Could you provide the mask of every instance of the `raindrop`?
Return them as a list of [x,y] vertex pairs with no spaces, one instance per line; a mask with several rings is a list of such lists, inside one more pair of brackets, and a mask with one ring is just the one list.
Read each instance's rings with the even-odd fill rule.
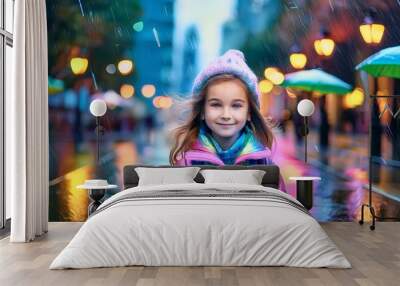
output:
[[144,26],[142,21],[138,21],[140,22],[137,22],[133,24],[133,28],[136,32],[140,32],[142,31]]
[[81,0],[78,0],[79,3],[82,16],[85,16],[84,13],[82,5]]
[[120,26],[118,26],[117,29],[117,31],[120,37],[122,37],[122,30]]
[[109,64],[108,66],[107,64],[106,71],[106,72],[110,74],[114,74],[116,71],[116,66],[113,64]]
[[[334,11],[334,7],[332,1],[333,0],[329,0],[329,3],[332,11]],[[400,0],[397,0],[399,1],[400,1]]]
[[91,74],[96,91],[97,89],[98,91],[98,88],[96,78],[92,70],[91,73]]
[[160,42],[157,30],[155,29],[157,28],[153,28],[153,32],[155,39],[157,43],[157,45],[160,49]]
[[317,145],[314,145],[314,149],[317,150],[315,151],[319,153],[319,149]]

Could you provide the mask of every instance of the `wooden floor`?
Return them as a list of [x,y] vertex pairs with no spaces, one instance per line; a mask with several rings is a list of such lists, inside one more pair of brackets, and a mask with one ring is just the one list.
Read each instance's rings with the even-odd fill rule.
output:
[[0,285],[4,286],[29,285],[66,285],[70,286],[81,285],[135,285],[139,286],[162,285],[172,286],[185,285],[247,285],[251,286],[272,285],[372,285],[400,285],[400,223],[388,222],[377,224],[377,229],[373,232],[369,230],[368,225],[360,226],[356,223],[336,222],[321,224],[332,239],[344,253],[352,264],[353,268],[348,270],[334,269],[314,269],[279,267],[132,267],[77,270],[48,270],[49,264],[73,236],[80,227],[82,223],[50,223],[49,233],[43,237],[31,243],[23,244],[10,244],[8,237],[0,241]]

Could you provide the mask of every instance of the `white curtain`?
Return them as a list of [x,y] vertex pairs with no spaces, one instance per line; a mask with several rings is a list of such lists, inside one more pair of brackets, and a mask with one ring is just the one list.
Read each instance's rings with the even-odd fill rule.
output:
[[27,242],[32,240],[46,232],[48,228],[48,195],[49,187],[48,164],[48,87],[47,80],[48,70],[47,47],[47,30],[45,0],[19,0],[15,2],[14,35],[14,69],[12,77],[12,95],[6,99],[6,187],[11,189],[11,231],[10,242]]

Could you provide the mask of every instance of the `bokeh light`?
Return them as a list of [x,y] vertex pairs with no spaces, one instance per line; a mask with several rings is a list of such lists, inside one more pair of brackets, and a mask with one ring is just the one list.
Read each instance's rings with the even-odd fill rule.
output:
[[264,74],[265,78],[269,79],[268,78],[270,77],[272,77],[270,76],[278,70],[274,67],[269,67],[264,70]]
[[129,98],[133,96],[134,94],[134,87],[132,85],[128,84],[123,84],[120,89],[120,93],[122,97],[127,98]]
[[153,99],[153,103],[154,107],[158,108],[159,109],[168,109],[171,107],[173,103],[173,99],[171,97],[167,96],[158,96]]
[[271,82],[276,85],[282,84],[284,80],[284,76],[277,68],[271,67],[265,69],[264,74],[265,78],[269,80]]
[[360,25],[359,29],[363,39],[366,43],[371,44],[379,44],[382,40],[385,29],[385,26],[381,24],[371,24],[365,23],[367,24]]
[[107,73],[111,74],[115,74],[116,70],[116,66],[113,64],[109,64],[108,66],[107,64],[106,71]]
[[131,60],[127,60],[121,60],[118,64],[118,68],[119,72],[123,75],[126,75],[132,72],[133,68],[133,62]]
[[267,93],[271,91],[272,91],[273,87],[274,87],[272,83],[268,80],[261,80],[259,83],[259,88],[262,94],[263,93]]
[[162,97],[159,102],[160,108],[165,109],[167,109],[171,107],[173,103],[172,98],[167,96],[162,96]]
[[290,62],[292,66],[296,69],[303,69],[307,62],[307,58],[305,54],[301,53],[292,53],[290,56]]
[[158,96],[154,98],[153,101],[153,106],[157,108],[161,108],[160,105],[161,96]]
[[363,89],[359,88],[355,88],[352,92],[345,95],[343,101],[343,107],[346,108],[354,108],[362,105],[364,101],[364,93]]
[[141,21],[137,22],[133,24],[133,29],[137,32],[141,32],[143,30],[144,26],[143,22]]
[[314,41],[314,48],[317,54],[323,56],[328,56],[332,55],[333,51],[335,47],[335,43],[332,39],[328,38],[324,38],[322,39],[321,39]]
[[84,74],[86,71],[88,67],[88,59],[86,58],[80,57],[76,57],[71,59],[70,64],[72,72],[76,75]]
[[150,84],[147,84],[142,86],[141,92],[143,96],[148,98],[152,97],[156,93],[156,89],[154,85]]

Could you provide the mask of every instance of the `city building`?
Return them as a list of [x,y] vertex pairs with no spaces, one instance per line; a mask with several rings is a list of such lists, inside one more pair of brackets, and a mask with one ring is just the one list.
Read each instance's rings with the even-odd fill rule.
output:
[[194,79],[197,74],[199,69],[198,62],[198,51],[199,39],[198,32],[196,26],[192,26],[187,29],[185,35],[185,39],[184,43],[183,56],[182,75],[181,79],[179,93],[187,94],[191,91],[191,87]]
[[[140,91],[142,86],[148,84],[154,85],[156,89],[155,96],[168,94],[171,90],[171,80],[172,58],[173,54],[172,50],[174,23],[174,0],[146,1],[139,1],[143,11],[143,17],[141,20],[143,23],[143,30],[136,33],[134,39],[135,43],[132,53],[132,57],[134,62],[135,76],[134,86],[137,91],[137,96],[141,96]],[[154,71],[154,67],[157,67],[157,72]]]
[[249,36],[250,37],[259,34],[264,31],[265,28],[271,25],[276,21],[280,14],[282,9],[282,4],[280,1],[266,0],[253,0],[249,1],[245,0],[237,0],[236,3],[235,14],[232,19],[224,24],[222,35],[222,40],[221,53],[222,53],[231,48],[241,48]]

